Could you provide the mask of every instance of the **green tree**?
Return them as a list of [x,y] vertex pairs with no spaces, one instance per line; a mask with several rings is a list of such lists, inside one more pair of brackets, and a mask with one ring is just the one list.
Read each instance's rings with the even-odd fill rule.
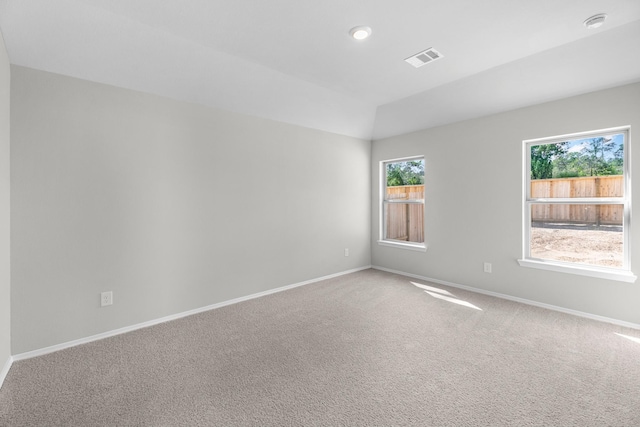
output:
[[623,172],[624,156],[624,148],[622,143],[618,145],[618,147],[614,152],[614,158],[612,162],[616,167],[619,171],[618,174],[622,174]]
[[585,156],[579,152],[570,152],[561,156],[560,156],[553,161],[554,166],[553,177],[556,178],[563,178],[587,176],[588,164],[585,159]]
[[387,164],[387,186],[420,185],[424,184],[424,163],[421,159],[416,161],[411,161],[392,163]]
[[531,146],[531,179],[547,179],[553,177],[553,163],[556,158],[563,156],[566,152],[566,148],[567,142],[561,142],[557,143]]
[[607,139],[603,137],[589,139],[583,150],[589,169],[589,176],[606,175],[614,174],[614,168],[612,164],[605,159],[606,153],[613,151],[614,147],[611,143],[611,139]]
[[622,143],[617,145],[611,142],[613,140],[600,137],[589,139],[584,141],[578,151],[573,150],[556,156],[552,161],[554,178],[561,178],[591,176],[616,175],[623,174],[624,154],[624,148]]

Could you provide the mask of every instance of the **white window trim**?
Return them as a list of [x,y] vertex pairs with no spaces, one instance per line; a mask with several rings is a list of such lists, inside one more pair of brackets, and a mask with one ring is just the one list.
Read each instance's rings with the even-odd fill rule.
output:
[[[384,239],[385,233],[385,228],[384,230],[386,220],[384,211],[385,203],[386,181],[387,181],[385,164],[390,163],[415,160],[425,160],[425,156],[421,155],[419,156],[413,156],[384,160],[379,163],[379,175],[380,179],[379,194],[379,213],[380,217],[379,224],[379,240],[376,242],[381,246],[385,246],[414,251],[425,252],[427,251],[427,246],[426,242],[421,243],[411,242],[404,242],[386,239]],[[415,204],[420,204],[424,205],[424,199],[411,201],[404,200],[396,203]],[[425,224],[423,224],[423,231],[425,228]]]
[[593,266],[578,264],[564,264],[557,262],[546,260],[522,259],[518,259],[519,266],[545,270],[573,274],[585,276],[632,283],[636,281],[637,277],[632,272],[624,270],[619,270],[600,268]]
[[427,245],[418,243],[409,243],[390,240],[377,240],[378,244],[382,246],[394,247],[397,248],[415,251],[426,252],[427,250]]
[[[619,281],[633,283],[638,277],[632,273],[630,269],[631,254],[629,242],[631,234],[631,160],[630,125],[598,130],[523,141],[523,179],[522,216],[523,248],[522,259],[517,259],[520,266]],[[619,198],[539,198],[533,199],[531,195],[530,174],[530,146],[535,145],[547,144],[569,140],[612,133],[625,133],[624,160],[624,196]],[[623,226],[624,257],[622,268],[609,268],[582,264],[532,258],[530,254],[530,240],[531,206],[538,203],[553,204],[620,204],[624,205]]]

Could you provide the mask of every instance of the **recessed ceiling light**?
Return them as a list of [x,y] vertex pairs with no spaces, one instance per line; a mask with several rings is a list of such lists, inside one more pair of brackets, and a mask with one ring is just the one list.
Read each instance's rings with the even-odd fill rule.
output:
[[354,39],[359,40],[363,40],[369,37],[370,36],[372,31],[370,27],[366,26],[357,26],[359,27],[355,27],[350,30],[350,34]]
[[603,25],[607,16],[606,14],[602,13],[601,13],[588,18],[583,23],[588,29],[592,29],[597,28]]

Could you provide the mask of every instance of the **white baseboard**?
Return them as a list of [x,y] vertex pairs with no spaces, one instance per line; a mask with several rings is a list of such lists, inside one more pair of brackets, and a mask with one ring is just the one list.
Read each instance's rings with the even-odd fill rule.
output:
[[581,317],[617,325],[634,329],[640,329],[640,324],[625,321],[570,309],[530,300],[468,286],[445,281],[386,268],[375,265],[371,268],[434,283],[461,289],[472,292],[521,303]]
[[360,271],[372,268],[372,265],[366,266],[337,273],[301,282],[245,296],[222,302],[160,318],[87,337],[51,346],[23,353],[17,354],[12,357],[13,361],[17,361],[31,358],[43,355],[68,348],[99,340],[170,321],[207,311],[280,292],[325,280]]
[[0,389],[1,389],[5,379],[12,365],[14,359],[10,356],[9,357],[4,365],[4,366],[0,372]]

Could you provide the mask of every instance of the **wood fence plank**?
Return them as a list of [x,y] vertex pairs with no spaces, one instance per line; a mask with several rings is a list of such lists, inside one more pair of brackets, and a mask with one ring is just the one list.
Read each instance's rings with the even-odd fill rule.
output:
[[[559,178],[535,180],[531,180],[531,198],[570,198],[593,197],[623,197],[624,182],[622,175],[613,175],[611,176],[604,176],[569,178]],[[532,221],[539,222],[560,222],[594,224],[622,225],[623,219],[623,205],[567,205],[543,204],[532,206]]]

